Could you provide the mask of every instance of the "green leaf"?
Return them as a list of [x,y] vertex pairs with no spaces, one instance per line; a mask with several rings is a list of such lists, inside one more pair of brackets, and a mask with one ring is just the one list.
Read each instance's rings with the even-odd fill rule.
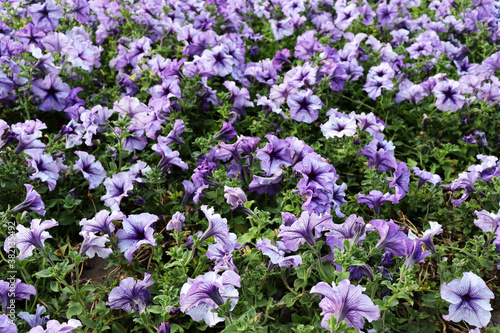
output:
[[82,305],[80,303],[72,302],[69,305],[68,310],[66,314],[67,318],[69,319],[74,316],[77,316],[82,313],[84,309]]
[[43,270],[36,273],[35,272],[35,276],[43,278],[52,277],[53,275],[53,274],[49,269],[45,269]]
[[112,326],[112,333],[127,333],[127,331],[123,326],[118,323],[114,322]]
[[91,320],[87,318],[83,318],[82,320],[81,318],[81,322],[87,327],[92,328],[90,329],[95,329],[96,327],[96,323]]

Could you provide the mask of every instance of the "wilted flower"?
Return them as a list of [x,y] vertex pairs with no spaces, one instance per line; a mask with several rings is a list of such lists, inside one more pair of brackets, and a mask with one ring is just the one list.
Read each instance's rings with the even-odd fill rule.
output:
[[110,292],[108,301],[106,305],[113,309],[121,309],[129,313],[130,313],[132,309],[136,312],[140,314],[144,313],[146,307],[150,302],[151,294],[147,288],[155,283],[151,279],[151,274],[145,273],[143,281],[137,280],[131,277],[126,278],[121,281],[118,287],[116,287]]
[[465,272],[461,280],[456,279],[448,283],[443,283],[440,290],[442,298],[446,301],[451,303],[449,309],[449,315],[444,318],[455,322],[463,320],[469,324],[479,327],[485,327],[489,322],[491,318],[491,308],[489,299],[495,298],[493,292],[489,289],[484,281],[478,276],[471,272]]
[[364,325],[363,317],[370,321],[379,319],[380,315],[380,310],[367,295],[361,293],[367,289],[360,286],[351,285],[348,279],[342,281],[336,286],[334,281],[331,286],[324,282],[319,283],[311,289],[311,293],[318,293],[325,296],[319,304],[322,310],[323,319],[320,325],[326,329],[331,329],[327,323],[332,315],[336,320],[338,324],[343,321],[347,322],[347,326],[356,328],[358,331],[362,329]]

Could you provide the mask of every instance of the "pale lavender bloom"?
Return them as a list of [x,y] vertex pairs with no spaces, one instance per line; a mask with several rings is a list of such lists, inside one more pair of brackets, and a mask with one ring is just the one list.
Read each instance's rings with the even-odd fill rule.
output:
[[66,99],[69,95],[70,89],[69,85],[63,82],[60,77],[53,73],[49,73],[42,79],[35,80],[31,88],[31,92],[40,99],[40,103],[38,107],[41,111],[48,111],[52,110],[61,111],[66,107]]
[[406,264],[407,269],[411,269],[416,263],[424,262],[425,257],[426,257],[432,253],[426,250],[422,253],[421,243],[420,239],[417,238],[412,240],[409,239],[404,241],[405,251],[405,255],[406,259],[404,263]]
[[185,129],[184,121],[179,119],[178,119],[176,120],[175,120],[173,128],[169,133],[165,139],[165,142],[169,145],[174,142],[176,142],[180,144],[184,144],[184,141],[178,136],[182,135]]
[[272,19],[268,20],[270,24],[273,35],[275,40],[277,41],[282,39],[286,36],[292,36],[294,32],[294,29],[292,23],[289,18],[280,21],[276,21]]
[[18,333],[17,327],[15,323],[5,314],[0,314],[0,332],[5,333]]
[[416,176],[419,177],[419,182],[417,188],[417,189],[421,187],[425,182],[429,182],[433,184],[434,186],[438,183],[441,182],[441,177],[438,175],[433,174],[424,170],[420,170],[418,167],[414,166],[412,168],[414,171]]
[[392,253],[395,257],[403,256],[405,252],[405,248],[404,243],[409,238],[401,231],[399,231],[399,226],[391,220],[389,222],[382,220],[373,220],[369,222],[372,226],[376,228],[380,235],[380,239],[376,245],[376,249],[379,250],[383,248]]
[[319,97],[313,94],[312,89],[307,89],[305,90],[300,90],[296,93],[290,95],[287,99],[287,104],[288,104],[291,117],[293,119],[300,122],[311,123],[317,119],[319,114],[319,109],[321,109],[321,101]]
[[98,187],[104,180],[106,178],[107,174],[102,165],[100,161],[96,161],[95,156],[91,155],[86,152],[82,151],[75,151],[75,153],[80,159],[75,162],[74,169],[81,171],[84,177],[89,183],[89,189],[94,189]]
[[118,287],[116,287],[110,292],[107,304],[106,305],[113,309],[121,309],[129,313],[133,310],[140,314],[144,313],[147,305],[150,303],[151,294],[147,288],[153,285],[154,283],[151,279],[151,274],[145,272],[143,280],[137,280],[131,277],[126,278],[121,281]]
[[[299,244],[303,245],[307,242],[310,246],[314,246],[316,243],[315,239],[319,237],[323,229],[330,229],[332,222],[332,216],[328,214],[321,216],[314,213],[310,214],[305,210],[298,219],[290,226],[281,225],[279,235],[284,243],[290,250],[294,251],[298,250]],[[316,230],[316,235],[313,234]]]
[[185,224],[185,217],[184,213],[180,212],[176,212],[172,217],[172,218],[168,223],[166,227],[166,230],[175,230],[179,233],[181,232],[182,228]]
[[152,120],[152,116],[149,108],[145,104],[140,102],[137,98],[128,96],[124,96],[119,102],[115,102],[113,106],[113,110],[117,112],[122,116],[128,116],[132,121],[132,126],[129,127],[129,130],[133,131],[138,130],[144,130],[147,124]]
[[452,80],[445,80],[447,81],[442,81],[437,84],[432,91],[436,97],[436,103],[435,101],[436,108],[442,111],[451,111],[455,112],[463,106],[465,102],[465,97],[460,94],[461,93],[460,88],[461,86],[459,82]]
[[63,15],[63,11],[60,5],[53,2],[53,0],[48,0],[43,3],[37,3],[33,4],[29,7],[29,11],[31,14],[31,18],[33,23],[35,27],[45,32],[53,31],[57,27],[59,20]]
[[318,293],[325,296],[319,304],[322,310],[323,319],[320,325],[326,329],[331,329],[327,323],[332,315],[336,319],[338,323],[345,321],[348,327],[353,327],[360,331],[364,325],[363,316],[370,322],[379,319],[380,315],[380,310],[367,295],[361,294],[367,288],[351,285],[349,279],[341,281],[337,286],[334,281],[331,286],[324,282],[319,283],[311,289],[311,293]]
[[37,326],[31,329],[28,333],[70,333],[77,328],[82,326],[82,324],[79,320],[71,319],[67,321],[69,322],[60,323],[56,320],[49,320],[45,329],[41,326]]
[[114,174],[111,178],[107,177],[104,183],[106,190],[106,195],[102,196],[101,199],[107,207],[111,208],[112,211],[120,211],[119,207],[121,200],[125,197],[129,195],[128,192],[133,190],[133,178],[129,172],[121,172],[116,174]]
[[303,160],[304,156],[310,153],[314,153],[314,150],[303,141],[295,137],[287,137],[285,140],[289,142],[292,159],[292,165],[294,165],[299,162]]
[[57,181],[59,177],[59,172],[67,167],[63,165],[58,160],[54,161],[53,157],[48,154],[43,154],[38,150],[31,150],[26,153],[32,158],[32,160],[26,159],[30,166],[30,170],[32,173],[30,179],[34,180],[34,179],[38,178],[42,181],[47,183],[50,191],[54,189]]
[[93,232],[88,232],[83,230],[79,233],[84,239],[80,249],[80,253],[85,256],[89,258],[93,258],[97,253],[97,256],[105,259],[114,251],[109,248],[105,248],[105,243],[110,241],[108,235],[100,236],[95,235]]
[[41,222],[41,219],[33,219],[29,229],[20,224],[15,228],[19,231],[15,234],[11,234],[5,241],[4,246],[5,253],[9,253],[10,249],[15,246],[19,250],[18,259],[23,260],[32,255],[33,250],[37,248],[43,251],[45,250],[44,241],[52,236],[45,230],[59,225],[54,219]]
[[330,231],[326,235],[326,241],[328,245],[332,246],[330,238],[335,238],[341,241],[346,240],[350,240],[350,244],[356,244],[365,239],[366,235],[366,225],[362,217],[359,217],[353,214],[346,219],[344,223],[340,224],[332,224],[328,230]]
[[227,246],[229,247],[231,246],[229,242],[230,237],[229,232],[229,228],[227,224],[227,219],[222,218],[220,214],[214,214],[214,207],[210,208],[206,205],[202,205],[200,208],[205,215],[209,223],[209,225],[207,229],[202,235],[199,239],[200,243],[208,239],[213,236],[217,239],[219,239],[224,242],[227,242]]
[[36,290],[34,286],[28,284],[22,283],[20,279],[16,279],[12,286],[11,281],[6,281],[0,280],[0,300],[2,303],[2,310],[7,314],[8,307],[13,300],[29,300],[32,295],[36,296]]
[[[39,304],[37,304],[37,306],[36,313],[32,315],[27,312],[23,311],[24,312],[19,312],[18,317],[22,319],[31,327],[41,326],[45,326],[46,322],[49,320],[50,316],[48,315],[42,316],[46,311],[45,307]],[[2,332],[1,329],[0,332]]]
[[[433,254],[437,252],[433,243],[433,237],[443,232],[442,226],[437,222],[429,222],[431,228],[424,231],[423,235],[421,239],[421,240]],[[410,230],[408,233],[408,237],[411,241],[412,240],[419,238]]]
[[382,94],[382,88],[386,89],[387,90],[392,90],[394,87],[392,80],[384,77],[373,76],[375,77],[368,77],[367,81],[363,87],[363,90],[366,91],[369,97],[374,100]]
[[26,199],[20,204],[14,207],[10,212],[15,213],[20,212],[26,210],[31,210],[41,215],[45,215],[45,205],[41,198],[39,194],[32,185],[28,184],[23,184],[26,188],[27,192]]
[[291,267],[296,268],[302,265],[302,258],[300,255],[296,255],[285,257],[285,252],[290,252],[285,246],[283,242],[279,241],[277,242],[277,246],[272,245],[269,239],[263,239],[259,238],[256,243],[256,248],[260,250],[264,255],[268,256],[273,264],[278,265],[282,268]]
[[490,321],[492,308],[489,301],[495,297],[493,293],[487,286],[485,282],[478,276],[471,272],[465,272],[461,280],[456,279],[448,283],[443,283],[440,290],[442,299],[450,303],[449,311],[449,315],[444,318],[455,322],[463,320],[469,324],[479,327],[485,327]]
[[376,215],[379,215],[380,211],[380,207],[386,202],[390,202],[394,204],[398,202],[396,196],[388,193],[383,193],[377,190],[372,190],[368,195],[358,194],[358,198],[357,203],[365,203],[369,208],[373,209]]
[[146,213],[135,215],[130,215],[122,221],[123,229],[118,230],[116,234],[118,241],[117,245],[120,249],[120,252],[123,252],[126,259],[131,263],[134,252],[144,244],[149,244],[153,246],[157,245],[153,235],[155,229],[151,226],[158,220],[158,216]]
[[353,117],[337,117],[334,113],[326,123],[321,125],[320,127],[323,134],[326,138],[332,138],[337,137],[341,138],[347,136],[353,136],[356,132],[357,128],[356,123],[356,119]]
[[329,191],[333,188],[335,182],[339,178],[334,167],[331,164],[327,163],[325,159],[318,154],[314,153],[306,154],[302,161],[296,164],[293,170],[301,173],[303,177],[297,185],[298,189],[312,185],[314,188]]
[[113,211],[110,216],[110,212],[106,210],[102,210],[97,213],[93,219],[88,220],[84,218],[80,221],[79,225],[82,226],[82,231],[89,232],[97,233],[101,232],[110,237],[114,236],[112,234],[115,229],[113,222],[116,221],[125,219],[125,215],[118,211]]
[[244,192],[241,188],[233,188],[226,186],[225,185],[224,190],[225,194],[224,195],[227,201],[227,203],[231,205],[231,210],[234,210],[241,206],[243,206],[246,201],[247,203],[247,199],[246,196]]
[[282,178],[282,173],[281,171],[270,177],[262,177],[254,175],[252,181],[249,185],[249,191],[254,192],[259,194],[266,193],[272,195],[281,190],[281,186],[279,184]]
[[201,58],[206,66],[214,69],[216,75],[224,77],[233,72],[233,66],[235,63],[233,56],[227,54],[229,47],[225,44],[219,45],[209,50],[208,49],[204,51]]
[[497,231],[500,224],[500,210],[495,214],[496,213],[491,213],[485,210],[479,211],[476,210],[474,213],[475,213],[477,217],[478,218],[474,220],[474,224],[482,230],[482,231],[495,233]]
[[194,279],[188,278],[188,282],[183,285],[180,295],[180,303],[181,311],[188,314],[195,321],[199,321],[204,320],[207,325],[212,326],[219,322],[224,321],[224,319],[218,316],[217,313],[210,311],[224,304],[229,300],[231,304],[231,311],[236,305],[239,298],[239,294],[235,287],[240,287],[240,276],[233,271],[226,271],[221,275],[214,272],[209,272]]
[[399,87],[399,91],[395,97],[395,102],[400,103],[405,100],[409,100],[415,105],[419,103],[427,95],[424,91],[423,87],[419,85],[414,84],[406,78],[400,83]]
[[283,166],[287,167],[292,165],[293,160],[292,159],[289,142],[285,140],[281,140],[273,135],[269,134],[265,136],[269,141],[264,148],[257,150],[255,157],[261,160],[261,169],[266,172],[267,176],[274,174],[281,171],[281,167]]
[[233,261],[233,251],[240,249],[241,245],[237,241],[237,236],[233,233],[229,233],[230,237],[225,243],[218,238],[216,238],[216,243],[209,244],[206,254],[207,258],[215,262],[214,271],[216,272],[220,270],[231,270],[237,272],[238,270]]

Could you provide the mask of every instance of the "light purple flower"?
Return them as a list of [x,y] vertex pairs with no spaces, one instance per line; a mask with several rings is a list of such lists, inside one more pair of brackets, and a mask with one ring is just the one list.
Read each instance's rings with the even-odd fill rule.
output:
[[261,169],[266,172],[267,176],[274,174],[281,171],[281,166],[291,166],[293,162],[290,149],[290,144],[285,140],[281,140],[273,135],[269,134],[265,136],[269,141],[264,148],[258,149],[255,157],[261,160]]
[[121,281],[118,287],[116,287],[110,292],[108,302],[105,303],[113,309],[121,309],[129,313],[133,310],[140,314],[144,313],[147,305],[149,305],[151,296],[150,292],[147,288],[153,285],[154,283],[151,279],[151,274],[145,272],[143,280],[137,280],[131,277],[126,278]]
[[126,259],[131,263],[134,252],[144,244],[149,244],[153,246],[157,245],[153,235],[155,229],[151,226],[158,220],[158,216],[146,213],[135,215],[130,215],[124,219],[122,224],[123,228],[117,231],[116,236],[118,240],[117,244],[120,249],[120,252],[123,252]]
[[179,157],[180,153],[177,151],[172,151],[169,146],[172,141],[167,137],[157,136],[157,144],[152,145],[152,149],[157,153],[155,154],[162,156],[159,163],[157,167],[164,172],[171,173],[173,165],[177,166],[183,170],[187,170],[189,168],[187,164]]
[[84,239],[81,246],[80,251],[81,254],[86,256],[89,258],[93,258],[97,253],[97,256],[105,259],[114,251],[109,248],[105,248],[105,243],[110,241],[108,235],[100,236],[95,235],[93,232],[89,232],[82,230],[80,234]]
[[424,262],[425,257],[426,257],[432,253],[426,250],[422,254],[421,240],[417,238],[409,241],[409,239],[404,241],[405,251],[405,255],[406,259],[404,263],[406,264],[407,269],[411,269],[416,263]]
[[232,206],[230,210],[234,210],[243,205],[247,200],[246,196],[244,192],[241,188],[234,188],[226,186],[224,186],[224,192],[225,192],[224,196],[226,199],[228,204]]
[[474,224],[482,230],[482,231],[495,233],[500,225],[500,209],[498,213],[491,213],[485,210],[481,210],[483,211],[477,211],[473,212],[475,213],[477,217],[478,218],[474,220]]
[[270,258],[272,264],[278,265],[282,268],[291,267],[295,268],[302,265],[302,257],[299,255],[294,255],[286,257],[284,256],[286,252],[289,252],[284,243],[279,240],[274,246],[269,239],[263,239],[259,238],[256,243],[256,248],[260,250],[262,253]]
[[[22,319],[31,327],[41,326],[45,326],[50,317],[49,315],[42,316],[46,311],[46,307],[39,304],[37,304],[37,306],[36,313],[32,315],[27,312],[23,311],[24,312],[19,312],[18,317]],[[0,332],[2,332],[1,329]]]
[[33,186],[29,184],[23,184],[26,188],[27,192],[26,199],[20,204],[19,204],[12,209],[11,212],[14,213],[20,212],[26,210],[31,210],[41,215],[45,215],[45,205],[37,191],[35,191]]
[[109,207],[113,211],[120,211],[119,206],[122,199],[127,196],[129,191],[133,190],[133,178],[129,172],[122,172],[115,174],[110,178],[108,177],[104,182],[105,187],[107,191],[105,195],[101,197],[101,200],[104,201],[105,206]]
[[300,90],[296,93],[290,95],[287,99],[287,104],[288,104],[291,117],[293,119],[300,122],[311,123],[317,119],[319,114],[319,109],[321,109],[321,101],[319,97],[313,94],[312,89],[307,89],[305,90]]
[[104,180],[108,176],[102,165],[100,161],[96,161],[95,156],[91,155],[86,152],[82,151],[75,151],[75,153],[80,159],[75,162],[74,169],[81,171],[84,177],[89,183],[89,189],[94,189],[98,187]]
[[36,296],[36,290],[34,286],[28,284],[22,283],[20,279],[16,279],[15,281],[6,281],[0,280],[0,300],[2,303],[2,311],[7,313],[10,303],[14,300],[30,300],[31,295]]
[[36,248],[40,249],[43,251],[45,250],[44,241],[47,239],[53,237],[45,230],[60,225],[54,219],[42,221],[39,219],[33,219],[29,229],[20,224],[18,224],[16,228],[18,232],[7,237],[4,244],[4,251],[9,254],[9,250],[15,246],[19,250],[18,259],[23,260],[32,255],[32,251]]
[[205,215],[209,223],[208,227],[199,239],[200,243],[208,239],[213,236],[217,239],[219,239],[224,242],[227,242],[227,246],[230,247],[229,240],[230,240],[229,229],[227,223],[227,219],[222,218],[220,214],[214,214],[214,207],[210,208],[206,205],[202,205],[200,208]]
[[[421,240],[432,253],[436,253],[436,251],[435,247],[433,243],[433,237],[443,232],[442,226],[437,222],[429,222],[431,228],[424,231]],[[417,239],[417,236],[413,234],[411,230],[408,233],[408,238],[411,240]]]
[[326,123],[321,125],[321,130],[323,134],[326,138],[332,138],[337,137],[341,138],[345,136],[353,136],[356,132],[357,128],[356,123],[356,119],[353,117],[337,117],[336,115],[332,114],[329,119]]
[[418,167],[414,166],[411,168],[415,171],[415,176],[419,177],[419,182],[417,188],[417,189],[421,187],[425,182],[429,182],[433,184],[434,186],[438,183],[441,182],[441,177],[430,172],[424,170],[420,170]]
[[249,185],[249,191],[254,192],[259,194],[266,193],[270,195],[274,195],[277,192],[281,190],[281,186],[279,184],[282,178],[282,173],[281,171],[270,177],[262,177],[254,175],[252,181]]
[[28,333],[71,333],[78,327],[82,326],[82,324],[79,320],[73,319],[67,321],[69,322],[60,323],[56,320],[49,320],[47,323],[46,329],[43,329],[42,326],[37,326],[31,329]]
[[35,27],[45,32],[53,31],[57,27],[59,20],[63,15],[63,11],[60,5],[55,3],[53,0],[48,0],[44,2],[32,4],[29,8],[29,12],[31,13],[31,18],[33,23]]
[[240,276],[233,271],[226,271],[221,275],[214,272],[209,272],[194,279],[188,278],[188,282],[183,285],[180,295],[180,305],[181,311],[190,315],[193,320],[198,321],[204,320],[207,325],[212,326],[219,322],[225,320],[218,316],[217,313],[210,311],[224,304],[229,300],[231,304],[231,311],[236,305],[239,298],[239,293],[235,287],[240,287]]
[[383,194],[383,193],[377,190],[373,190],[367,195],[362,194],[358,194],[358,198],[357,203],[365,203],[369,208],[373,209],[376,215],[379,215],[380,211],[380,207],[386,202],[390,202],[394,204],[397,203],[396,196],[388,193]]
[[489,289],[484,281],[478,276],[471,272],[465,272],[461,280],[456,279],[448,283],[443,283],[440,290],[442,299],[450,303],[448,320],[456,322],[463,320],[469,324],[479,327],[485,327],[490,321],[492,308],[489,300],[494,298],[493,292]]
[[113,211],[110,216],[110,212],[106,210],[102,210],[97,213],[93,219],[88,220],[84,217],[79,223],[82,227],[82,231],[97,233],[102,232],[110,237],[114,236],[112,234],[115,229],[113,222],[116,221],[125,219],[125,215],[118,211]]
[[0,332],[5,333],[18,333],[17,327],[15,323],[5,314],[0,314]]
[[338,323],[345,321],[348,327],[355,327],[358,331],[363,328],[364,324],[363,316],[370,322],[379,319],[380,315],[380,310],[367,295],[361,293],[367,289],[360,286],[351,285],[348,279],[341,281],[337,286],[333,281],[331,286],[324,282],[319,283],[311,289],[311,293],[318,293],[324,296],[319,305],[322,310],[323,319],[321,323],[322,327],[326,329],[331,329],[328,324],[329,319],[332,315],[336,319]]
[[383,248],[392,253],[395,257],[403,256],[405,252],[405,248],[404,243],[409,238],[401,231],[399,231],[399,226],[391,220],[389,222],[382,220],[373,220],[369,222],[372,226],[376,228],[380,235],[380,239],[376,245],[376,249],[379,250]]
[[168,223],[166,227],[166,230],[170,231],[171,230],[175,230],[179,233],[181,232],[182,228],[185,224],[185,217],[184,213],[180,212],[176,212],[172,217],[172,218]]
[[26,159],[30,166],[30,173],[31,171],[30,179],[34,180],[34,179],[38,178],[42,181],[47,183],[50,191],[54,190],[56,186],[57,181],[59,178],[59,172],[64,169],[68,169],[58,160],[55,161],[51,155],[47,154],[42,154],[40,150],[31,150],[25,153],[30,156],[33,160]]
[[31,88],[31,92],[40,99],[39,109],[42,111],[48,111],[52,110],[61,111],[66,107],[66,99],[69,95],[70,89],[69,85],[63,82],[60,77],[53,73],[49,73],[42,79],[35,80]]
[[461,95],[460,86],[461,86],[459,82],[452,80],[446,80],[441,82],[440,82],[434,87],[433,92],[436,97],[436,103],[435,101],[436,108],[442,111],[451,111],[455,112],[463,106],[465,102],[465,97]]

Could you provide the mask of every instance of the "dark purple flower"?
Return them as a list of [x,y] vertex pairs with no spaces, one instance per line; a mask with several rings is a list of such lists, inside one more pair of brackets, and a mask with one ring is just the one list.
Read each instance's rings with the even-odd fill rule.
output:
[[0,299],[2,303],[2,309],[6,314],[8,311],[7,309],[10,304],[12,300],[29,300],[32,295],[36,296],[36,290],[34,286],[28,284],[22,283],[20,279],[10,279],[9,277],[8,281],[4,281],[0,280]]
[[263,149],[258,149],[255,157],[261,160],[261,169],[266,172],[267,176],[274,174],[280,171],[282,166],[291,166],[293,161],[291,156],[290,145],[288,141],[279,139],[273,135],[269,134],[265,136],[269,141]]
[[319,283],[311,289],[311,293],[318,293],[324,296],[319,305],[322,310],[323,319],[320,325],[326,329],[335,329],[329,327],[328,322],[331,316],[335,318],[338,324],[344,320],[348,327],[353,327],[360,331],[364,325],[363,316],[370,322],[379,319],[380,315],[380,309],[372,302],[370,298],[362,293],[366,288],[352,285],[348,279],[341,281],[337,286],[333,281],[331,286],[324,282]]
[[456,279],[448,283],[443,283],[440,290],[442,299],[450,303],[449,314],[445,319],[457,322],[464,320],[469,324],[479,327],[485,327],[490,321],[492,308],[489,301],[495,297],[493,293],[479,276],[471,272],[465,272],[461,280]]
[[48,111],[52,110],[61,111],[66,107],[66,99],[69,95],[70,89],[69,85],[63,82],[60,77],[52,73],[48,73],[44,79],[39,79],[34,81],[32,86],[31,91],[36,97],[40,99],[39,109],[42,111]]
[[74,169],[81,171],[84,177],[89,183],[89,189],[94,189],[98,187],[104,180],[107,176],[106,172],[102,166],[101,162],[97,161],[96,160],[95,156],[91,155],[86,152],[82,151],[75,151],[75,153],[80,159],[75,162]]
[[461,140],[469,144],[476,144],[477,142],[473,135],[471,134],[467,136],[464,135]]
[[156,247],[156,243],[153,234],[155,229],[151,226],[158,220],[158,216],[147,213],[143,213],[138,215],[131,215],[124,219],[122,223],[123,229],[118,230],[116,234],[118,240],[117,244],[121,252],[123,252],[126,259],[131,263],[134,252],[144,244],[149,244]]
[[270,177],[262,177],[253,175],[253,179],[249,186],[249,191],[254,192],[259,194],[266,193],[272,195],[281,190],[281,186],[279,184],[282,178],[282,173],[281,171]]
[[45,326],[50,317],[49,315],[42,316],[46,311],[45,307],[39,304],[37,304],[37,306],[36,313],[32,315],[27,312],[19,312],[18,317],[24,320],[29,326],[33,328],[37,326]]
[[31,210],[43,216],[45,215],[45,205],[37,191],[35,191],[33,186],[29,184],[23,184],[26,188],[27,193],[26,198],[22,203],[14,207],[11,212],[14,213],[20,212],[26,210]]
[[121,281],[118,287],[116,287],[110,292],[108,302],[105,303],[113,309],[121,309],[129,313],[134,309],[134,311],[140,314],[144,313],[147,305],[149,306],[151,294],[147,288],[153,285],[155,283],[151,279],[151,274],[145,272],[143,281],[137,280],[131,277],[126,278]]
[[283,64],[287,63],[290,64],[292,63],[287,59],[292,55],[290,55],[290,51],[287,49],[283,49],[278,51],[272,60],[273,67],[278,71],[281,71],[283,68]]
[[300,162],[296,164],[293,170],[301,173],[303,177],[298,183],[297,187],[302,188],[312,185],[317,189],[322,189],[329,192],[338,178],[335,169],[331,164],[327,163],[325,159],[318,154],[314,153],[311,153],[304,156],[304,159]]
[[411,269],[416,263],[424,262],[425,257],[426,257],[432,253],[426,250],[422,254],[421,240],[417,238],[418,239],[408,240],[410,239],[404,241],[405,250],[404,254],[406,258],[405,262],[407,269]]
[[383,194],[383,193],[377,190],[373,190],[367,195],[362,194],[358,194],[358,198],[357,203],[365,203],[369,207],[374,210],[375,214],[379,215],[380,211],[380,207],[386,202],[390,202],[394,204],[398,202],[396,196],[388,193]]
[[388,187],[395,187],[396,191],[395,197],[398,202],[403,198],[404,198],[409,190],[410,172],[405,162],[396,162],[395,170],[393,176],[389,178],[390,182]]
[[171,328],[170,323],[166,322],[162,322],[161,324],[157,326],[158,332],[159,333],[169,333],[171,332]]
[[224,319],[219,317],[216,312],[210,311],[224,304],[229,300],[231,304],[231,311],[236,305],[239,298],[239,294],[235,287],[240,287],[240,276],[233,271],[225,271],[221,276],[215,272],[209,272],[194,279],[188,278],[188,282],[183,285],[180,295],[180,305],[181,311],[188,314],[195,321],[199,321],[204,320],[207,325],[212,326],[219,322],[224,321]]
[[63,11],[60,5],[53,2],[53,0],[48,0],[43,3],[37,3],[33,4],[29,7],[29,11],[31,14],[31,18],[34,25],[39,29],[45,32],[53,31],[57,27],[59,20],[63,15]]
[[41,219],[33,219],[29,229],[20,224],[18,224],[16,228],[18,232],[16,234],[12,234],[5,240],[4,247],[5,252],[8,253],[11,248],[15,247],[19,250],[18,259],[23,260],[32,255],[33,250],[37,248],[43,251],[45,250],[44,241],[52,236],[45,230],[53,227],[59,225],[54,219],[41,222]]
[[399,230],[399,226],[391,220],[389,222],[382,220],[373,220],[369,223],[376,228],[380,235],[380,239],[376,245],[377,250],[383,249],[383,248],[392,253],[397,257],[404,255],[406,249],[404,244],[408,239],[407,235],[400,231]]
[[237,134],[237,132],[236,132],[231,124],[231,123],[223,121],[223,125],[221,130],[218,133],[213,136],[213,139],[216,140],[222,138],[229,140],[233,139]]
[[[279,236],[287,248],[293,251],[298,250],[299,245],[307,242],[310,246],[314,246],[316,243],[315,239],[319,237],[323,229],[330,229],[332,222],[332,216],[330,215],[319,216],[315,213],[310,214],[307,212],[302,212],[301,216],[291,226],[281,225]],[[313,235],[315,231],[317,235]]]

